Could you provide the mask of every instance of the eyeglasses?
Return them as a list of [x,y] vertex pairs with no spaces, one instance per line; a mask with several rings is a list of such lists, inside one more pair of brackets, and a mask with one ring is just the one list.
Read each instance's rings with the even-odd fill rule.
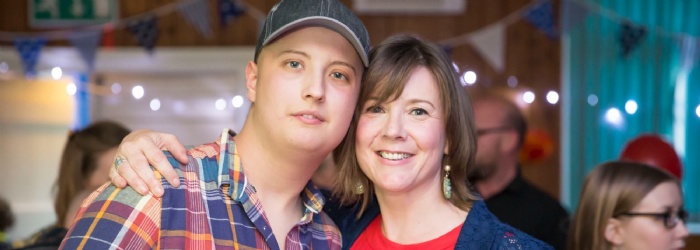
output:
[[686,223],[688,217],[688,213],[685,209],[681,209],[676,212],[669,210],[663,213],[640,213],[630,212],[622,213],[614,217],[621,216],[650,216],[658,218],[663,220],[664,226],[668,229],[673,229],[680,222]]
[[477,129],[476,132],[477,137],[492,133],[496,133],[503,132],[513,129],[512,127],[508,126],[504,126],[500,127],[496,127],[480,129]]

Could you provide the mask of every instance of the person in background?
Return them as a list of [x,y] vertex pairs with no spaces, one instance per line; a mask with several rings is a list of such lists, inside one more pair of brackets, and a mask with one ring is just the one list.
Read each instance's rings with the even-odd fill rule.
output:
[[[114,185],[104,186],[88,198],[78,214],[78,218],[63,242],[62,248],[106,249],[111,248],[140,249],[164,248],[171,249],[339,249],[341,242],[339,230],[322,210],[325,202],[320,192],[309,180],[327,155],[339,144],[347,132],[360,88],[360,81],[368,61],[369,39],[366,28],[353,12],[337,0],[285,0],[275,5],[269,13],[257,44],[254,60],[248,63],[245,70],[247,97],[252,104],[239,135],[225,129],[215,142],[175,151],[164,164],[177,170],[175,177],[166,179],[172,181],[179,176],[182,185],[178,188],[168,185],[160,188],[161,199],[151,194],[142,196],[132,188],[118,188]],[[137,162],[118,154],[113,166],[122,169]],[[147,163],[144,171],[151,175],[162,173],[151,171]],[[187,165],[177,164],[177,160],[189,161]],[[162,159],[167,159],[156,149]]]
[[477,192],[485,199],[487,208],[502,221],[539,239],[544,241],[561,250],[565,248],[569,219],[569,215],[559,202],[524,179],[521,174],[518,158],[527,130],[527,124],[523,115],[515,104],[508,100],[493,93],[478,94],[473,102],[475,127],[478,139],[475,166],[468,170],[468,179],[474,186]]
[[14,215],[8,202],[4,198],[0,197],[0,250],[6,250],[11,249],[5,232],[14,225]]
[[54,208],[57,220],[54,224],[49,225],[25,240],[13,242],[13,249],[57,249],[70,226],[71,227],[78,209],[83,200],[93,191],[109,181],[109,171],[119,145],[125,136],[129,134],[130,130],[118,123],[111,121],[99,121],[91,124],[83,129],[73,132],[69,135],[62,154],[59,168],[58,177],[54,185],[56,196],[54,203]]
[[621,249],[649,250],[670,249],[683,249],[689,233],[686,224],[688,214],[683,207],[684,203],[679,181],[667,171],[641,163],[618,161],[604,163],[598,166],[586,177],[574,217],[568,243],[569,250],[598,250]]

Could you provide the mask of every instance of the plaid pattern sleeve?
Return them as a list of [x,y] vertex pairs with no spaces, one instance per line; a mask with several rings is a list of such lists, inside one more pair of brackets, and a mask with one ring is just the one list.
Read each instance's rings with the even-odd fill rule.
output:
[[[196,146],[188,151],[189,163],[181,166],[170,154],[166,153],[168,159],[179,175],[181,186],[174,188],[161,178],[165,193],[163,198],[156,198],[151,195],[141,196],[130,188],[118,189],[112,185],[103,186],[86,200],[77,215],[78,219],[63,242],[62,248],[69,249],[282,249],[298,250],[307,249],[319,250],[340,249],[341,242],[339,230],[327,215],[321,211],[325,201],[319,190],[310,183],[299,193],[305,209],[298,222],[286,235],[274,235],[255,188],[247,181],[234,143],[232,133],[225,131],[218,142]],[[284,239],[284,246],[279,246],[276,236]]]
[[73,226],[69,231],[60,248],[65,249],[151,249],[158,248],[159,231],[161,216],[161,200],[151,195],[142,196],[130,187],[120,189],[111,184],[105,184],[89,196],[82,204]]

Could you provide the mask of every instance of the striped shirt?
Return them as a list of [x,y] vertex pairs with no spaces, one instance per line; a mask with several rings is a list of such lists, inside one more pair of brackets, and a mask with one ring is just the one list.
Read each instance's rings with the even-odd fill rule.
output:
[[[188,150],[189,165],[181,165],[169,154],[165,153],[180,177],[180,187],[174,188],[161,177],[165,192],[163,198],[157,198],[152,195],[141,196],[131,188],[120,189],[110,184],[106,184],[93,193],[85,200],[78,213],[73,227],[63,241],[61,248],[70,249],[280,249],[254,187],[247,181],[233,139],[234,133],[225,129],[220,141],[198,146]],[[304,208],[300,220],[285,237],[285,249],[340,249],[341,243],[340,233],[334,223],[321,209],[325,201],[319,190],[310,181],[300,195]],[[159,178],[159,172],[154,171]]]

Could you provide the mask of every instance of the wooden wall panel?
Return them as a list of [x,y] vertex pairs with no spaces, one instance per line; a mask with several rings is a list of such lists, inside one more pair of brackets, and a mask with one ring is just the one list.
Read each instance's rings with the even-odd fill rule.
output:
[[[507,27],[506,58],[506,65],[503,72],[496,72],[490,66],[470,45],[464,44],[453,49],[453,58],[461,68],[475,71],[480,75],[476,85],[509,91],[505,86],[509,76],[517,76],[521,86],[525,86],[536,92],[540,98],[527,113],[532,128],[545,129],[551,133],[556,144],[559,140],[559,106],[548,106],[543,104],[543,96],[547,89],[559,90],[559,44],[557,40],[549,39],[523,19]],[[495,0],[491,1],[468,1],[466,13],[459,15],[359,15],[368,29],[373,45],[393,34],[400,33],[409,33],[418,35],[427,40],[438,42],[474,31],[497,21],[528,4],[530,0]],[[254,45],[257,40],[258,26],[257,20],[250,15],[243,15],[225,27],[220,26],[215,1],[210,1],[210,19],[213,25],[214,37],[210,40],[205,39],[186,21],[176,11],[158,19],[159,38],[156,47],[161,46],[221,46]],[[523,172],[526,177],[555,197],[559,197],[559,153],[557,145],[554,155],[544,162],[535,166],[524,166]],[[30,28],[27,19],[27,1],[0,1],[0,31],[25,32],[43,31]],[[120,17],[126,18],[138,15],[177,0],[157,0],[155,1],[119,1]],[[112,36],[114,46],[138,46],[129,32],[122,28],[116,28]],[[249,5],[265,14],[278,0],[245,0]],[[66,41],[50,41],[48,45],[66,45]],[[340,0],[348,5],[352,7],[352,0]],[[10,45],[8,41],[0,41],[0,45]]]

